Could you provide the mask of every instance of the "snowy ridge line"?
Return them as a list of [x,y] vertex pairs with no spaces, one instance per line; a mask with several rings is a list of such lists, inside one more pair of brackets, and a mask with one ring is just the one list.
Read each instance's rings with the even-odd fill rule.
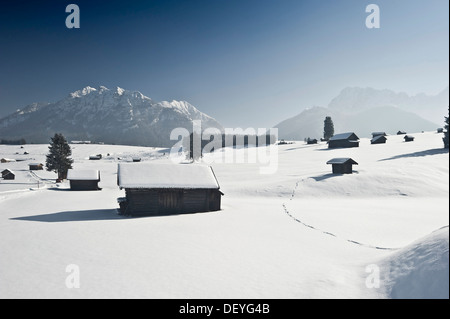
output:
[[[393,251],[395,250],[399,250],[400,248],[385,247],[375,246],[363,243],[350,239],[341,238],[338,236],[332,233],[315,227],[311,225],[307,224],[293,216],[289,211],[287,208],[285,203],[282,204],[285,213],[292,219],[298,223],[306,227],[314,230],[319,231],[325,235],[327,235],[344,240],[350,243],[358,245],[363,247],[375,249],[380,250],[389,250]],[[290,198],[289,197],[289,201],[292,201],[295,196],[296,191],[298,187],[299,183],[304,181],[304,179],[300,180],[302,181],[297,181]]]

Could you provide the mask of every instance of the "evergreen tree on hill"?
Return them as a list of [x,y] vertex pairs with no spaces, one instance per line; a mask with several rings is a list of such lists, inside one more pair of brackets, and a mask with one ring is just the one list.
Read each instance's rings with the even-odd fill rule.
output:
[[46,155],[46,169],[49,171],[53,171],[58,174],[58,179],[61,180],[66,179],[68,170],[72,168],[73,161],[70,157],[72,153],[69,145],[67,141],[63,135],[56,133],[51,139],[49,150],[49,154]]
[[328,141],[330,138],[334,136],[334,125],[332,120],[330,116],[327,116],[324,121],[324,140]]

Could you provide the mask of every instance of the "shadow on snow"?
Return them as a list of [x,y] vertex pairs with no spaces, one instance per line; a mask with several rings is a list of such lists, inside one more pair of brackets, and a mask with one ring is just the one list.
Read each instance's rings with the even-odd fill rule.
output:
[[421,157],[433,155],[444,154],[449,152],[450,151],[448,149],[440,148],[437,149],[433,149],[411,153],[399,155],[384,159],[378,160],[381,161],[394,160],[396,159],[412,157]]
[[122,219],[125,217],[118,215],[117,209],[99,209],[95,210],[68,211],[46,214],[30,216],[11,218],[11,220],[38,221],[36,222],[60,222],[83,221],[88,221],[111,220]]

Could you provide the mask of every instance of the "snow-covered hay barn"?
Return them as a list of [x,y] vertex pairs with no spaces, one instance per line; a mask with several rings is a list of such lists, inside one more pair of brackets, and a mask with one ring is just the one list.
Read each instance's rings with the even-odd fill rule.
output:
[[346,148],[359,147],[359,138],[356,134],[352,132],[347,132],[349,133],[343,133],[335,135],[331,138],[329,139],[328,143],[328,147],[331,148]]
[[386,143],[387,139],[384,135],[376,135],[378,136],[374,136],[371,140],[371,144],[382,144]]
[[352,165],[358,165],[358,163],[352,159],[350,158],[335,158],[328,161],[327,164],[331,164],[332,166],[332,170],[333,174],[352,174],[353,170],[352,169]]
[[71,190],[100,190],[98,184],[100,181],[100,171],[96,170],[79,170],[69,169],[68,172],[67,178],[70,182],[70,186]]
[[161,215],[217,211],[221,209],[221,196],[223,195],[215,175],[211,167],[207,166],[192,164],[152,164],[142,163],[138,164],[124,163],[118,164],[118,185],[121,189],[125,189],[126,197],[119,200],[121,214],[138,216]]
[[29,163],[28,166],[29,166],[29,170],[43,170],[44,165],[41,163]]
[[9,169],[6,169],[1,172],[1,174],[3,179],[6,180],[14,180],[15,178],[15,173]]

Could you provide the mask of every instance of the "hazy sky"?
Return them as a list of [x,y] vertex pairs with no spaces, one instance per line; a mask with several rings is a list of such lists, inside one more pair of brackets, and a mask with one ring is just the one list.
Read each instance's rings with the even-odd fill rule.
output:
[[[155,100],[186,100],[228,127],[270,127],[310,106],[325,105],[346,86],[384,88],[415,94],[421,92],[434,94],[448,86],[449,70],[449,0],[242,0],[79,1],[2,1],[0,8],[0,116],[5,116],[18,108],[34,102],[45,101],[54,102],[85,86],[121,87],[139,91]],[[66,29],[66,5],[76,3],[80,9],[80,29]],[[366,6],[372,3],[380,7],[380,29],[366,29]]]

